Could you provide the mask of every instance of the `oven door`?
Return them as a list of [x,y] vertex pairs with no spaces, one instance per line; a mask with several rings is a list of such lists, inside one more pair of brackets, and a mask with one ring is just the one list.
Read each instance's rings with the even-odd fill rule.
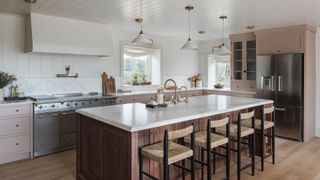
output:
[[46,114],[36,114],[34,117],[34,155],[35,157],[44,155],[49,154],[58,150],[59,150],[60,144],[60,128],[59,113],[50,113]]
[[63,112],[61,113],[60,124],[60,145],[63,150],[75,148],[76,142],[76,115],[75,111],[71,111],[67,112]]

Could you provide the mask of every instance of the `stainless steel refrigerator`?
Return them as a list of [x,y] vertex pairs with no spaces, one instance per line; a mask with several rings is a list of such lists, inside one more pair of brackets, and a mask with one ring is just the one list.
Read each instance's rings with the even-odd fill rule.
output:
[[269,55],[257,56],[256,69],[257,73],[256,76],[257,97],[260,98],[273,100],[275,104],[275,135],[281,137],[301,141],[303,141],[303,124],[304,98],[303,94],[304,84],[303,80],[304,74],[303,69],[303,54],[284,54],[280,55]]

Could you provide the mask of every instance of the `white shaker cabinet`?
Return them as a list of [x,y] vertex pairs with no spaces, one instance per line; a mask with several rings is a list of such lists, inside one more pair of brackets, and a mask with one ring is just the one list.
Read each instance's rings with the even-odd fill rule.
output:
[[0,164],[3,164],[9,162],[23,159],[32,158],[32,144],[33,138],[32,134],[33,111],[33,107],[31,102],[26,102],[22,103],[8,103],[0,104]]

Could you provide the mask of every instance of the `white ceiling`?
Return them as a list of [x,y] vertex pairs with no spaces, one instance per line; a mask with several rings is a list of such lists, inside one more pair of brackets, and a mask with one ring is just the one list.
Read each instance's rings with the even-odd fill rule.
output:
[[[183,9],[187,5],[192,5],[196,8],[192,11],[191,18],[192,37],[199,40],[218,39],[222,37],[221,26],[221,21],[217,18],[223,14],[229,16],[225,23],[226,27],[226,34],[238,33],[247,31],[245,27],[252,24],[259,29],[289,25],[304,24],[318,25],[320,22],[320,0],[143,0],[144,30],[147,33],[187,37],[187,12]],[[19,14],[25,14],[31,12],[97,22],[107,24],[124,29],[134,30],[138,30],[138,26],[133,19],[139,16],[139,0],[37,0],[37,3],[33,5],[26,4],[23,0],[0,0],[0,12]],[[196,32],[200,30],[206,30],[206,35],[200,35]]]

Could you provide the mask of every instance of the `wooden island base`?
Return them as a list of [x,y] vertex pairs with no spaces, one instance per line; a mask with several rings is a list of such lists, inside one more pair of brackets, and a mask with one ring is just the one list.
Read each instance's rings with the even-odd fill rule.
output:
[[[228,115],[232,121],[237,121],[238,113],[241,112],[247,112],[252,109],[246,109],[239,111],[235,111],[230,113],[222,114],[210,117],[192,120],[186,122],[178,123],[151,129],[134,132],[126,131],[80,114],[78,114],[77,139],[77,179],[82,180],[86,179],[123,180],[139,180],[138,147],[141,146],[153,144],[163,140],[164,133],[164,129],[173,130],[181,129],[194,123],[196,131],[206,130],[207,120],[210,119],[218,119]],[[162,179],[162,166],[157,162],[149,160],[144,160],[144,170]],[[180,176],[181,171],[174,167],[170,167],[170,178],[175,179]],[[272,105],[265,105],[253,108],[256,110],[256,118],[261,118],[262,107],[269,107]],[[256,138],[256,155],[259,156],[260,149],[258,148],[259,138]],[[271,140],[270,138],[266,147],[269,152]],[[199,159],[199,150],[196,154],[196,158]],[[199,171],[197,173],[197,177],[201,177]],[[235,154],[232,153],[234,161]],[[269,116],[266,120],[270,120]],[[243,149],[247,149],[244,145]],[[236,147],[234,144],[232,147]]]

